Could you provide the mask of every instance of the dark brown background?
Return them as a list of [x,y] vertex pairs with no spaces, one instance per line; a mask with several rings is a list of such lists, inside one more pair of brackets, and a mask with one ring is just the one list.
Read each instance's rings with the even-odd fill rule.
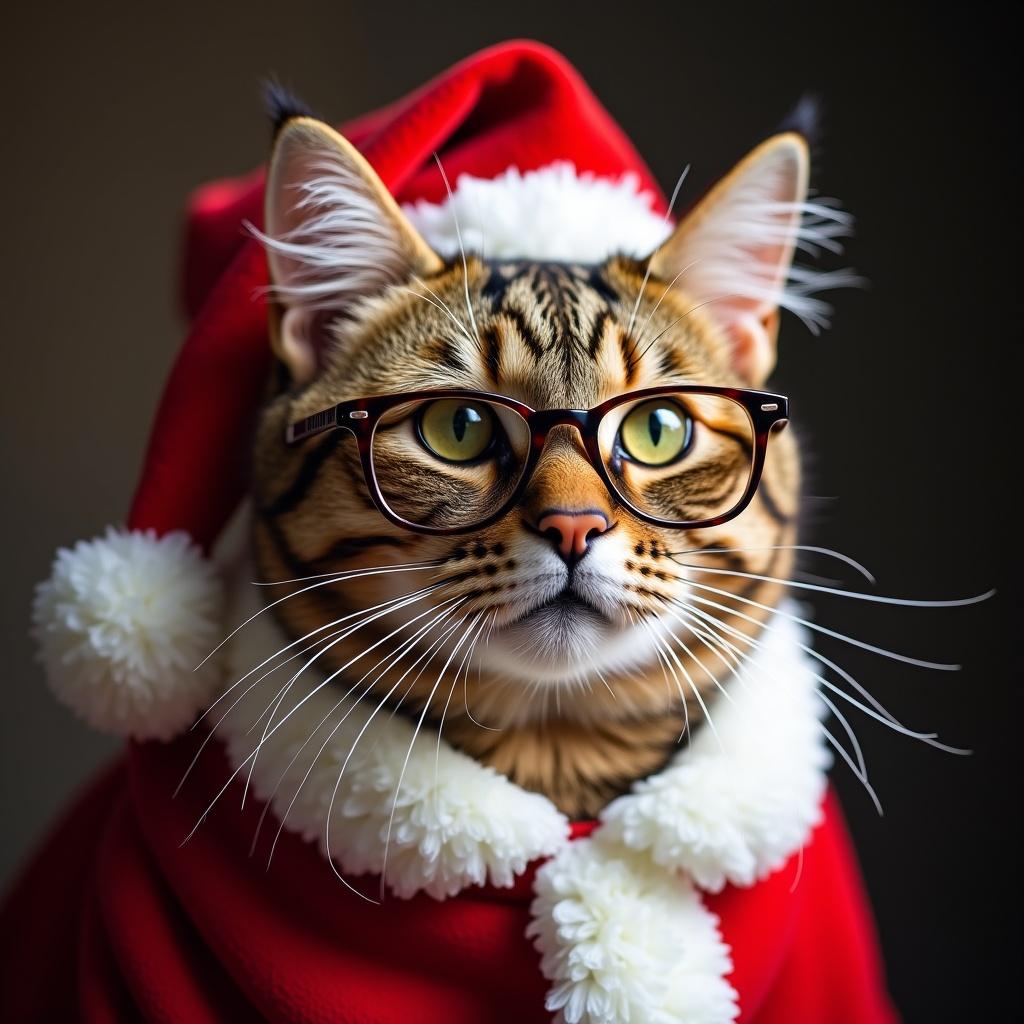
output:
[[846,770],[836,772],[874,902],[896,997],[910,1021],[1014,1019],[1021,1003],[1012,950],[1019,928],[1019,516],[1020,260],[1018,112],[1009,21],[994,10],[919,4],[889,5],[566,4],[426,5],[247,2],[236,7],[177,4],[173,16],[133,4],[65,10],[38,4],[5,16],[0,55],[6,105],[3,162],[4,377],[2,406],[5,696],[0,736],[0,871],[7,875],[73,787],[113,749],[59,710],[45,691],[26,638],[28,598],[57,545],[94,534],[125,513],[157,393],[182,333],[174,298],[180,206],[189,189],[208,178],[247,170],[263,159],[268,134],[260,112],[259,79],[276,71],[327,117],[339,121],[394,98],[481,45],[520,34],[541,38],[567,53],[634,139],[666,187],[691,162],[690,197],[769,131],[803,90],[817,89],[828,104],[827,138],[817,183],[859,217],[849,260],[872,281],[868,291],[838,295],[834,330],[816,341],[792,321],[784,327],[779,387],[788,391],[812,455],[810,540],[862,558],[876,571],[882,594],[961,597],[996,585],[1000,594],[982,608],[923,613],[841,601],[815,601],[821,621],[925,657],[964,661],[958,676],[912,670],[832,643],[828,647],[900,715],[976,752],[968,759],[941,755],[854,716],[886,814],[880,821]]

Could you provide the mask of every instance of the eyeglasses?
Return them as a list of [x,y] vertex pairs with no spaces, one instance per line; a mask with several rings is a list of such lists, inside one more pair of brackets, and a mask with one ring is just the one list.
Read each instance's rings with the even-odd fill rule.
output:
[[500,519],[524,493],[552,431],[557,427],[578,430],[586,456],[612,496],[640,520],[655,526],[686,530],[717,525],[736,517],[748,506],[759,484],[771,431],[788,423],[788,399],[780,395],[745,389],[690,385],[649,388],[622,394],[588,410],[560,409],[537,410],[506,396],[471,390],[429,390],[345,401],[288,426],[286,442],[293,445],[340,427],[355,435],[369,496],[384,517],[398,526],[421,534],[454,535],[485,528]]

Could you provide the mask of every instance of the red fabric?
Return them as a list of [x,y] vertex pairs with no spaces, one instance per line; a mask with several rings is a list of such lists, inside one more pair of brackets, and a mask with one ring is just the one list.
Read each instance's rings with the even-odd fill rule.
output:
[[[315,847],[286,832],[267,872],[266,853],[274,828],[270,822],[254,856],[248,854],[260,808],[239,809],[241,785],[231,787],[190,841],[181,844],[226,776],[226,763],[212,747],[176,799],[171,795],[198,741],[194,735],[170,745],[140,745],[82,797],[33,861],[0,914],[0,1019],[20,1022],[69,1021],[110,1024],[134,1021],[240,1022],[262,1020],[292,1024],[537,1024],[548,1019],[537,956],[524,936],[531,893],[529,872],[513,890],[473,890],[441,903],[426,897],[369,904],[340,885]],[[803,855],[751,890],[730,889],[708,900],[732,949],[744,1024],[886,1024],[896,1020],[886,998],[869,918],[837,804],[828,797],[825,820]],[[350,880],[363,892],[377,898],[375,879]]]
[[[185,530],[203,546],[210,546],[242,496],[253,417],[262,397],[269,365],[265,304],[260,297],[266,282],[265,256],[257,242],[245,234],[243,221],[262,224],[263,175],[256,174],[203,187],[192,200],[187,228],[184,297],[193,325],[170,376],[153,428],[141,479],[127,523],[131,529]],[[559,160],[570,160],[581,170],[618,178],[630,171],[661,202],[658,185],[627,138],[563,57],[548,48],[532,42],[510,42],[487,49],[465,60],[403,100],[341,128],[400,201],[443,199],[446,190],[432,155],[437,151],[450,181],[465,173],[491,178],[511,166],[527,171]]]

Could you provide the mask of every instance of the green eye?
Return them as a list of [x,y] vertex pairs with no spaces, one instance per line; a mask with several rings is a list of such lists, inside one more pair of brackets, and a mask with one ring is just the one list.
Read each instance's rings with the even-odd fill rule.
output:
[[685,411],[677,403],[663,399],[655,399],[636,406],[626,416],[620,428],[621,445],[627,455],[636,462],[650,466],[664,466],[678,459],[688,448],[692,433],[692,421]]
[[433,454],[449,462],[468,462],[477,458],[487,450],[493,439],[495,431],[494,418],[489,408],[481,403],[458,399],[443,399],[429,404],[419,416],[419,431],[422,442]]

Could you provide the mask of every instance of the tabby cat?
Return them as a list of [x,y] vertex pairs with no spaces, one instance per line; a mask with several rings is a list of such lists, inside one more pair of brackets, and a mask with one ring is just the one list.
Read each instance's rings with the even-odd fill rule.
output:
[[[262,580],[327,579],[275,605],[272,611],[291,640],[367,607],[388,610],[322,654],[321,664],[337,671],[415,615],[421,632],[404,658],[387,666],[380,658],[397,639],[367,657],[384,668],[367,683],[371,694],[521,786],[545,794],[570,817],[586,819],[638,779],[657,772],[713,711],[745,635],[754,639],[780,599],[792,567],[800,473],[797,443],[781,417],[772,430],[760,483],[741,515],[725,518],[746,487],[755,440],[740,406],[664,392],[615,407],[588,448],[579,416],[551,424],[525,489],[515,486],[533,440],[515,412],[480,396],[497,394],[534,410],[589,410],[624,394],[679,385],[761,390],[774,364],[779,311],[806,207],[808,150],[800,134],[780,133],[753,151],[691,210],[647,259],[618,254],[597,265],[494,259],[470,250],[445,259],[432,250],[354,147],[326,125],[309,116],[292,116],[277,131],[267,188],[266,242],[272,278],[272,344],[281,366],[280,385],[261,414],[254,454],[254,551]],[[359,443],[350,429],[314,430],[340,402],[427,390],[474,392],[479,396],[436,396],[392,407],[377,426],[372,457],[380,495],[372,493]],[[418,652],[443,665],[455,645],[462,649],[439,687],[436,671],[400,675]],[[692,531],[663,524],[722,519]],[[294,592],[291,582],[268,589],[268,600]]]

